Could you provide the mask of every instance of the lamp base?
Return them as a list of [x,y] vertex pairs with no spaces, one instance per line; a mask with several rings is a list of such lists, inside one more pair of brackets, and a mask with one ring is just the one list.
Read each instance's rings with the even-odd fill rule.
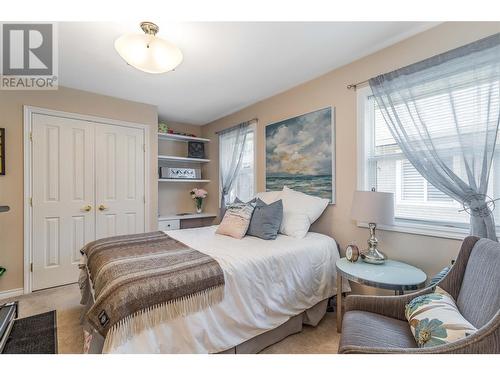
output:
[[369,223],[370,235],[368,242],[369,247],[367,251],[361,254],[361,257],[364,262],[374,264],[383,264],[387,257],[383,254],[377,250],[378,241],[375,235],[376,227],[376,223]]
[[369,249],[366,253],[362,253],[361,256],[362,260],[367,263],[374,264],[382,264],[386,261],[386,256],[381,253],[376,249]]

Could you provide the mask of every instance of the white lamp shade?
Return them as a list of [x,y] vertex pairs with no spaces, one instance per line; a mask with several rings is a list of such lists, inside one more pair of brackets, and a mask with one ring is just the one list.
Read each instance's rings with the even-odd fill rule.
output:
[[127,34],[120,37],[116,40],[114,45],[116,50],[119,54],[127,63],[140,70],[149,73],[162,73],[170,71],[176,68],[183,61],[183,56],[178,47],[167,41],[159,38],[153,35],[143,34]]
[[377,192],[371,191],[355,191],[353,198],[351,215],[352,219],[360,222],[390,225],[394,223],[394,194],[392,193]]

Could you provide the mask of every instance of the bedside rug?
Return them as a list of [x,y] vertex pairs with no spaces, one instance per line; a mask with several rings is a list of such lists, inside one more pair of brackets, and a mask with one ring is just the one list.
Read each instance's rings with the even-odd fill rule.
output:
[[3,354],[57,354],[57,338],[56,311],[54,310],[49,312],[37,315],[16,320],[5,346]]

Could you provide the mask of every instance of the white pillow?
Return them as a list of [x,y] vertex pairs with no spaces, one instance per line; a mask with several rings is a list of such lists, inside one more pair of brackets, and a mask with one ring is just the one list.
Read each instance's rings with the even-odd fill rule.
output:
[[284,186],[281,197],[283,204],[284,213],[289,212],[306,214],[311,224],[315,222],[318,219],[329,204],[329,200],[309,195],[301,192],[295,191]]
[[283,204],[283,219],[280,229],[280,233],[298,238],[303,238],[307,233],[312,223],[318,219],[329,204],[329,200],[309,195],[289,189],[285,186],[282,192],[281,197]]
[[284,212],[282,221],[280,229],[280,233],[293,237],[298,238],[304,238],[309,231],[310,223],[308,216],[304,214],[288,212],[289,213]]
[[269,191],[267,192],[260,192],[256,194],[256,197],[261,199],[261,200],[267,204],[270,204],[275,202],[281,199],[282,191]]

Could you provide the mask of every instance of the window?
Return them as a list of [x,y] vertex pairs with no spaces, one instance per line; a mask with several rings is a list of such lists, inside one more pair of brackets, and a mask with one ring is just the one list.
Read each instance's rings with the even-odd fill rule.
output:
[[[237,198],[246,202],[252,199],[255,194],[255,126],[250,126],[250,127],[246,136],[240,171],[234,181],[230,191],[227,197],[226,203],[233,202]],[[235,141],[229,135],[224,137],[220,137],[219,144],[219,156],[220,160],[232,160],[232,150],[231,143]]]
[[450,204],[454,206],[453,201],[450,197],[436,188],[424,179],[408,160],[403,159],[397,162],[397,167],[400,171],[401,174],[396,176],[396,201],[401,204],[419,204],[423,203],[430,204],[433,202],[441,206]]
[[[464,232],[469,230],[469,215],[462,210],[462,205],[452,199],[425,180],[406,158],[394,140],[374,99],[371,95],[370,87],[358,89],[359,145],[359,184],[361,189],[366,190],[374,188],[378,191],[391,192],[395,194],[395,205],[396,227],[415,228],[430,228],[437,231],[449,231]],[[494,198],[500,196],[500,147],[497,147],[492,166],[489,184],[488,195]],[[448,163],[453,166],[453,171],[466,180],[459,152],[450,148]],[[433,97],[425,97],[423,105],[433,106],[439,111],[440,94]],[[441,131],[446,138],[446,130],[451,128],[452,123],[448,124],[444,120],[435,131]],[[496,223],[500,225],[500,207],[493,212]],[[415,233],[419,231],[410,231]]]

